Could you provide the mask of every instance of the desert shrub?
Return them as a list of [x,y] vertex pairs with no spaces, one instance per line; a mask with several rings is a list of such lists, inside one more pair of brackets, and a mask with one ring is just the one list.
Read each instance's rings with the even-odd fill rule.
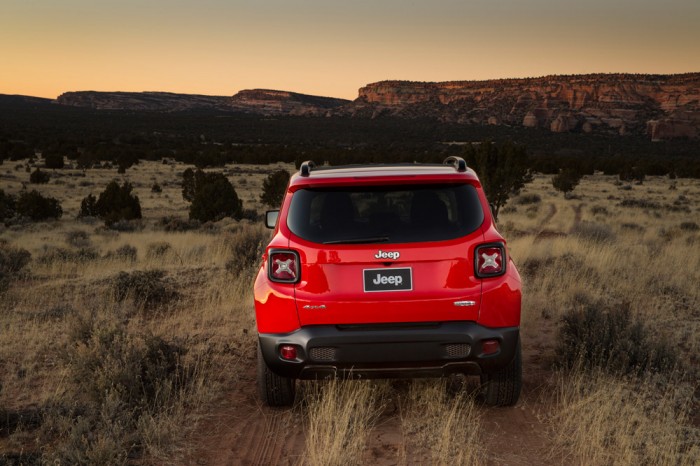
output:
[[61,217],[63,213],[61,206],[58,200],[54,198],[42,196],[37,190],[23,191],[18,196],[16,204],[17,213],[22,216],[29,218],[34,221],[45,220],[51,218],[57,219]]
[[72,314],[76,311],[70,304],[64,303],[58,303],[38,313],[37,316],[40,320],[62,320],[67,316]]
[[244,228],[226,237],[225,242],[230,250],[229,257],[225,265],[226,270],[234,274],[238,274],[246,270],[250,270],[260,262],[264,245],[269,236],[268,232],[261,229],[251,228]]
[[132,263],[136,262],[137,258],[137,248],[129,245],[125,244],[116,249],[117,250],[107,252],[104,256],[104,259],[110,260],[111,259],[119,260]]
[[87,232],[80,230],[75,230],[66,233],[66,242],[71,246],[78,248],[86,248],[91,246],[91,242],[89,234]]
[[108,228],[114,231],[119,232],[130,232],[139,231],[143,229],[144,227],[143,223],[139,220],[118,220],[108,225]]
[[253,222],[260,220],[260,216],[256,210],[254,209],[243,209],[241,215],[241,219],[245,219],[249,220]]
[[8,220],[14,216],[16,212],[16,200],[14,196],[7,194],[0,188],[0,221]]
[[[20,429],[33,429],[41,425],[45,413],[41,407],[35,407],[20,409],[7,409],[0,406],[0,436],[6,436],[11,434]],[[6,462],[6,457],[0,455],[0,464],[18,465],[19,466],[26,464],[41,464],[39,461],[33,462],[28,461]],[[22,459],[22,453],[10,454],[18,459]]]
[[680,225],[680,229],[686,231],[696,231],[700,230],[700,226],[695,222],[690,221],[688,222],[682,222]]
[[[42,455],[38,452],[30,452],[22,450],[23,451],[9,451],[0,455],[0,460],[2,460],[4,465],[11,466],[20,466],[24,465],[31,466],[35,465],[37,466],[42,465]],[[1,411],[0,415],[2,415]]]
[[601,215],[605,216],[609,215],[609,212],[605,206],[595,205],[591,207],[591,213],[594,215]]
[[186,219],[174,216],[167,216],[161,218],[158,223],[165,231],[172,232],[180,232],[194,230],[199,228],[202,224],[198,220]]
[[563,192],[567,196],[579,183],[583,175],[581,172],[573,168],[567,168],[560,170],[559,173],[552,178],[552,186],[558,191]]
[[116,162],[118,166],[118,173],[122,174],[126,172],[126,170],[134,165],[139,163],[139,154],[129,151],[124,151],[117,156]]
[[520,205],[537,204],[541,202],[541,195],[532,193],[534,194],[523,194],[513,199],[513,203]]
[[187,169],[183,174],[182,190],[183,198],[191,202],[189,213],[190,218],[201,222],[218,221],[225,217],[231,217],[235,219],[240,219],[242,214],[242,204],[233,186],[228,179],[222,173],[208,173],[198,170]]
[[42,172],[39,168],[35,168],[37,169],[31,173],[29,178],[29,182],[33,184],[44,184],[48,183],[50,179],[50,175],[46,172]]
[[130,183],[124,182],[121,186],[115,181],[111,181],[99,196],[96,205],[99,216],[104,219],[106,224],[111,224],[119,220],[141,219],[141,206],[138,196],[132,194],[133,187]]
[[36,258],[36,262],[40,264],[48,264],[60,262],[86,262],[95,260],[99,258],[97,251],[93,248],[89,247],[80,248],[76,250],[72,250],[64,248],[44,245],[41,251]]
[[263,204],[273,208],[279,208],[285,193],[290,177],[289,171],[284,170],[277,170],[269,175],[263,182],[263,192],[260,197],[260,199]]
[[81,200],[81,205],[80,210],[78,216],[79,218],[88,217],[98,217],[99,213],[97,207],[97,199],[94,195],[90,194]]
[[540,206],[536,204],[527,207],[525,211],[529,219],[530,218],[535,218],[536,214],[539,212],[539,208]]
[[123,301],[128,298],[133,298],[138,305],[149,308],[166,304],[179,296],[170,283],[165,278],[165,272],[161,270],[150,270],[148,271],[120,272],[113,280],[113,289],[115,297],[117,301]]
[[125,464],[143,455],[147,440],[144,436],[143,425],[148,423],[153,417],[171,410],[185,394],[193,374],[182,361],[187,351],[182,345],[167,341],[158,336],[129,333],[124,323],[108,324],[95,322],[94,318],[76,320],[78,330],[70,332],[70,370],[78,412],[69,413],[64,421],[68,426],[57,446],[51,462],[57,464]]
[[146,252],[146,259],[156,259],[166,257],[164,256],[175,254],[175,251],[171,244],[167,242],[162,241],[148,244]]
[[83,338],[88,335],[87,339],[72,342],[76,347],[74,363],[72,369],[75,380],[80,385],[90,402],[98,404],[105,403],[110,393],[118,396],[125,409],[136,408],[149,411],[156,409],[167,398],[158,396],[163,382],[179,383],[184,374],[178,372],[181,368],[178,363],[179,359],[185,353],[184,348],[167,342],[160,337],[148,335],[140,336],[129,334],[122,324],[110,328],[106,328],[96,325],[80,334]]
[[200,230],[203,233],[215,235],[221,232],[221,226],[214,222],[210,221],[202,224]]
[[[522,273],[527,276],[533,277],[539,274],[550,274],[557,270],[565,269],[573,273],[579,273],[584,271],[589,272],[585,263],[582,259],[575,255],[568,252],[560,256],[548,256],[543,258],[535,257],[529,257],[522,263]],[[517,267],[520,269],[520,265]]]
[[3,240],[0,244],[0,293],[6,291],[12,281],[16,279],[22,270],[29,262],[31,258],[31,254],[27,250],[20,248],[15,248],[10,246],[5,242]]
[[662,339],[657,333],[653,333],[634,317],[627,302],[612,306],[600,302],[575,307],[564,314],[560,331],[557,352],[560,364],[568,368],[579,367],[583,369],[599,368],[612,373],[641,374],[647,371],[669,372],[674,369],[678,360],[678,350]]
[[623,223],[620,225],[622,229],[633,231],[641,232],[646,231],[644,227],[636,223],[635,223],[625,222],[627,223]]
[[674,205],[686,205],[690,204],[690,200],[687,197],[687,196],[680,194],[673,202]]
[[111,181],[97,199],[91,194],[82,199],[79,217],[93,216],[97,216],[104,220],[106,225],[112,227],[116,222],[120,221],[138,219],[142,219],[140,202],[138,196],[132,194],[133,187],[129,182],[125,182],[120,186],[117,181]]
[[689,214],[691,213],[691,209],[688,206],[684,205],[678,205],[672,204],[674,205],[668,205],[665,207],[668,211],[675,212],[681,212]]
[[661,208],[661,205],[655,202],[645,199],[624,199],[620,204],[620,206],[625,207],[639,208],[650,209],[657,209]]
[[609,242],[614,241],[615,235],[610,225],[584,221],[577,224],[571,229],[571,233],[583,239],[598,242]]
[[691,465],[700,464],[700,430],[693,423],[693,389],[686,386],[675,377],[664,374],[647,376],[642,378],[622,377],[597,370],[575,373],[564,373],[559,375],[556,388],[557,403],[552,412],[552,453],[566,451],[571,453],[562,463],[589,465]]

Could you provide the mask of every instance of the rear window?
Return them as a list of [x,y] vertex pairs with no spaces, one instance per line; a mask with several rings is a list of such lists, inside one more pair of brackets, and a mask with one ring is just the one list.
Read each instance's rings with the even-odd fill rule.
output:
[[464,236],[476,230],[483,223],[484,215],[476,190],[473,186],[464,184],[442,185],[358,187],[311,189],[302,189],[294,193],[287,220],[288,227],[295,235],[312,242],[328,244],[396,243],[450,240]]

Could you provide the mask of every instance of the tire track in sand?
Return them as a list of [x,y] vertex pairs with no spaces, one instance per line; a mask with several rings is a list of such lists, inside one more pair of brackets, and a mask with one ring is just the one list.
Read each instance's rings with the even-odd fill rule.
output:
[[258,399],[254,359],[249,359],[238,381],[238,385],[221,400],[215,413],[201,425],[194,439],[196,450],[182,463],[210,466],[296,465],[304,448],[304,429],[296,409],[278,409],[262,406]]

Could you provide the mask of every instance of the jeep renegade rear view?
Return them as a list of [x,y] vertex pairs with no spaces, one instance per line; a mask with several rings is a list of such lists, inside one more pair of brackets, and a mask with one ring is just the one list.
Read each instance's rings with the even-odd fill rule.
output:
[[294,400],[296,379],[315,379],[329,376],[376,377],[424,377],[460,374],[481,376],[483,400],[490,405],[515,405],[519,396],[522,376],[519,333],[521,302],[521,281],[501,235],[497,232],[487,200],[477,176],[461,158],[449,157],[444,164],[378,165],[317,168],[309,161],[290,180],[280,211],[267,212],[266,224],[275,232],[266,250],[255,283],[255,306],[258,335],[258,386],[263,401],[272,406],[291,405]]

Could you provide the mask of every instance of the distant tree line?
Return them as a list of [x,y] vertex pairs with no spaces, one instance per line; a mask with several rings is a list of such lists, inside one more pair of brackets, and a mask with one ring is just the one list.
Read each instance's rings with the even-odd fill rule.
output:
[[426,119],[404,119],[388,116],[375,118],[325,117],[265,117],[227,112],[197,111],[167,113],[97,110],[36,103],[28,106],[0,95],[0,161],[32,158],[40,152],[46,168],[58,169],[64,161],[80,168],[102,167],[123,172],[141,160],[173,160],[192,164],[201,169],[232,163],[252,163],[297,162],[309,159],[333,164],[411,162],[439,162],[447,156],[464,154],[464,146],[448,144],[453,141],[468,142],[493,141],[499,144],[509,141],[528,148],[533,170],[555,175],[560,169],[573,167],[589,174],[595,170],[617,175],[635,167],[649,175],[675,175],[681,177],[700,177],[700,142],[680,139],[653,143],[643,136],[618,136],[574,133],[554,133],[541,129],[487,125],[466,125]]

